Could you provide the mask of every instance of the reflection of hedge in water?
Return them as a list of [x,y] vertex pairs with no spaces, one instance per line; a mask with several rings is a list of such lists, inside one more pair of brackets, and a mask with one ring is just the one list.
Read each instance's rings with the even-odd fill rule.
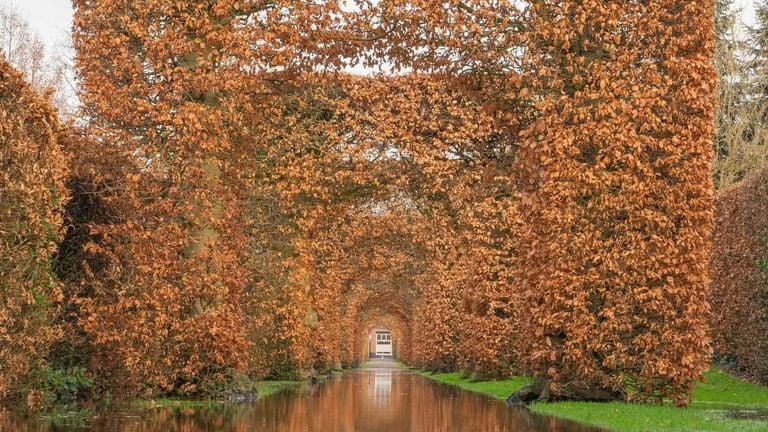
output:
[[61,296],[60,286],[53,274],[51,262],[61,235],[62,207],[66,200],[64,180],[66,173],[66,161],[61,148],[63,133],[51,104],[23,81],[22,75],[0,58],[0,306],[0,399],[29,390],[29,374],[40,370],[47,351],[57,336],[58,330],[51,326],[51,320]]
[[[224,432],[269,431],[311,432],[384,430],[389,431],[436,432],[450,431],[483,432],[521,431],[530,432],[589,432],[593,429],[557,419],[535,415],[529,411],[509,409],[503,402],[481,395],[464,391],[451,386],[436,384],[422,377],[395,373],[390,379],[388,371],[358,373],[328,382],[310,390],[312,396],[279,393],[252,404],[199,408],[161,408],[133,411],[120,411],[100,413],[87,424],[93,429],[120,432],[145,432],[176,431],[195,432],[220,431]],[[26,423],[10,416],[4,418],[0,411],[0,429],[16,430]],[[30,428],[46,430],[30,422]]]
[[717,199],[715,232],[711,266],[712,280],[710,298],[712,309],[711,325],[717,357],[739,372],[763,383],[768,383],[768,273],[768,168],[755,173],[738,185],[721,192]]

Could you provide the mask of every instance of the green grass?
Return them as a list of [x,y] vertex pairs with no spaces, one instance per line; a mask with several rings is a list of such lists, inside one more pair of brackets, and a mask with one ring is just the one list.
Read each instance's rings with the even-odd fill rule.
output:
[[695,403],[711,403],[731,405],[744,405],[748,406],[753,405],[762,406],[768,408],[768,387],[755,385],[738,379],[726,373],[718,371],[710,371],[706,376],[706,382],[698,385],[694,393],[693,399]]
[[[393,367],[403,369],[408,368],[408,366],[401,362],[397,360],[393,361]],[[372,359],[370,360],[362,363],[358,368],[359,369],[365,369],[369,367],[371,362],[376,360]]]
[[475,381],[468,377],[464,377],[462,373],[455,372],[453,373],[433,373],[420,371],[418,374],[434,380],[440,382],[454,385],[463,389],[488,395],[501,399],[505,399],[518,389],[531,382],[531,378],[521,377],[514,377],[506,380],[498,381]]
[[[748,410],[768,413],[768,387],[757,386],[740,380],[720,371],[711,371],[706,374],[706,382],[699,385],[694,393],[692,404],[687,408],[678,408],[671,405],[656,405],[613,403],[564,402],[556,403],[536,403],[530,407],[534,412],[550,415],[608,429],[617,432],[686,432],[691,431],[714,432],[747,432],[768,431],[768,420],[739,420],[727,418],[727,412],[735,410]],[[460,373],[432,374],[420,372],[423,376],[441,382],[455,385],[464,389],[490,395],[503,400],[516,390],[530,382],[530,379],[518,377],[503,381],[475,382],[468,378],[464,378]]]
[[226,401],[210,399],[195,399],[173,398],[157,398],[153,399],[140,399],[132,402],[132,405],[139,408],[212,408],[224,405],[229,402]]
[[262,381],[258,382],[256,386],[258,391],[261,398],[266,397],[285,389],[299,387],[305,383],[298,381]]
[[[165,398],[159,398],[157,399],[149,399],[139,400],[135,402],[135,406],[146,408],[211,408],[221,406],[232,402],[226,400],[206,399]],[[267,397],[285,389],[299,387],[305,383],[298,381],[261,381],[256,383],[256,387],[259,393],[260,398]]]

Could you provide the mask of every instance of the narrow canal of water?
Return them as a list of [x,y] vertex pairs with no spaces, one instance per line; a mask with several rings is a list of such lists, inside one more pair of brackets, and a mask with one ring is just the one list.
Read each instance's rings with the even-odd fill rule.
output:
[[415,374],[400,370],[379,369],[349,372],[316,386],[285,391],[253,403],[228,405],[200,408],[141,408],[119,409],[103,413],[94,412],[65,420],[6,414],[0,414],[0,431],[60,431],[79,430],[119,432],[220,431],[228,432],[263,431],[318,432],[439,432],[449,431],[465,432],[593,432],[597,430],[549,417],[534,415],[526,410],[509,408],[502,402],[489,397],[461,390],[455,387],[437,383]]

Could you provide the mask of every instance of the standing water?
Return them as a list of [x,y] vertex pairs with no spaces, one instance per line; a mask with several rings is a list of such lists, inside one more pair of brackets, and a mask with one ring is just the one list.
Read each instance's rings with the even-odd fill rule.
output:
[[507,407],[504,403],[492,398],[435,382],[415,374],[394,369],[374,369],[350,372],[315,386],[284,391],[253,403],[189,408],[139,408],[121,409],[72,419],[65,421],[0,413],[0,431],[60,431],[79,430],[119,432],[220,431],[228,432],[263,431],[322,432],[442,432],[446,431],[487,432],[513,431],[518,432],[593,432],[598,430],[550,417],[535,415],[524,409]]

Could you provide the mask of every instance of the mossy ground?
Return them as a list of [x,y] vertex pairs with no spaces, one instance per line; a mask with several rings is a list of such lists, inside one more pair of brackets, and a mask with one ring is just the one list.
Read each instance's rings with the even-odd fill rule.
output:
[[382,360],[376,359],[370,359],[362,363],[357,369],[368,369],[375,368],[383,363],[387,368],[392,368],[407,369],[408,367],[407,365],[397,360],[390,360],[386,359]]
[[[142,400],[136,401],[136,405],[147,408],[188,408],[215,407],[231,403],[232,402],[224,400],[206,399],[164,398]],[[305,383],[298,381],[261,381],[256,383],[256,387],[259,393],[259,398],[267,397],[279,391],[290,388],[299,387]]]
[[[713,432],[747,432],[768,431],[768,388],[748,383],[716,370],[706,373],[706,381],[698,385],[694,393],[692,402],[688,408],[678,408],[670,404],[660,405],[613,403],[564,402],[556,403],[535,403],[530,408],[535,412],[568,419],[618,432],[679,432],[690,431]],[[531,381],[527,378],[517,377],[501,381],[475,381],[458,373],[431,374],[426,372],[418,372],[424,376],[439,382],[455,385],[464,389],[489,395],[503,400],[518,389]],[[763,419],[734,419],[729,416],[740,412],[747,417],[755,414]]]
[[284,389],[299,387],[305,383],[298,381],[263,381],[256,384],[259,392],[260,397],[266,397]]

